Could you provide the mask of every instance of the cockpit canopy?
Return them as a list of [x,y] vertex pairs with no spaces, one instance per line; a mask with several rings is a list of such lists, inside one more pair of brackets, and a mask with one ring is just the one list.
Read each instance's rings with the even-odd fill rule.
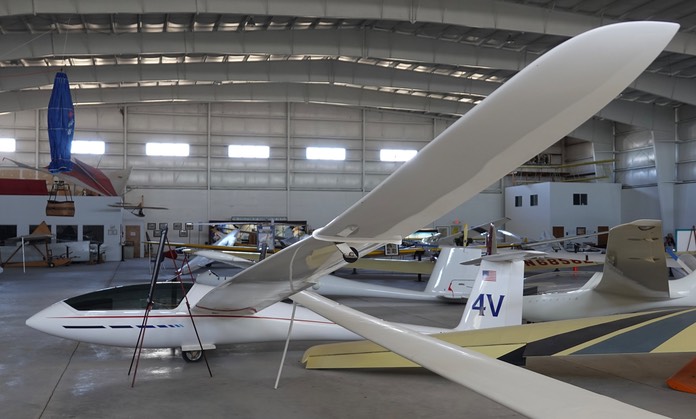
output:
[[[147,300],[151,284],[138,284],[104,289],[70,298],[64,301],[75,309],[80,311],[103,310],[145,310],[147,306]],[[153,309],[176,309],[193,284],[189,283],[167,282],[156,283],[153,295]]]

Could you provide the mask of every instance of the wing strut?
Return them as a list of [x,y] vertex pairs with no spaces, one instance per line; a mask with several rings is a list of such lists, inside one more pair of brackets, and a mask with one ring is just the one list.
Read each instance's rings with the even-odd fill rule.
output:
[[[284,364],[286,356],[295,319],[296,307],[297,304],[293,300],[293,307],[287,335],[285,344],[277,376],[274,387],[274,389],[277,389]],[[293,265],[291,262],[289,265],[288,280],[290,289],[295,293],[295,287],[293,281]],[[292,257],[293,261],[297,253],[299,248],[296,248]]]
[[277,376],[274,387],[274,389],[277,389],[284,364],[286,357],[287,351],[289,346],[290,338],[295,319],[296,307],[297,304],[293,300],[293,306],[291,318],[288,329],[288,332],[283,352],[281,359]]

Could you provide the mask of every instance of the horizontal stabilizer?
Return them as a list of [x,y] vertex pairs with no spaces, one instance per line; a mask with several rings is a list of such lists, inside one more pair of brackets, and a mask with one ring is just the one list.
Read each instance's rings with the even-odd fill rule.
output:
[[602,278],[595,288],[596,291],[641,298],[669,298],[668,274],[664,247],[662,239],[662,223],[658,220],[637,220],[610,229],[607,245],[606,258]]

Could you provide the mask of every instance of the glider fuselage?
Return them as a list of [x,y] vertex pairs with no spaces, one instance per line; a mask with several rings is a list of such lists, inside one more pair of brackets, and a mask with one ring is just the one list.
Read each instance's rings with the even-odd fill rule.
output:
[[[78,341],[115,346],[132,347],[136,346],[140,330],[145,327],[143,347],[160,348],[199,347],[194,324],[206,349],[225,344],[284,340],[287,336],[289,324],[292,314],[292,304],[276,303],[255,314],[207,313],[194,309],[190,315],[182,293],[175,289],[181,285],[173,282],[172,287],[155,294],[154,307],[148,314],[147,323],[143,325],[148,285],[119,287],[99,291],[57,302],[31,317],[26,322],[28,326],[49,334]],[[335,340],[358,339],[357,335],[302,307],[297,307],[291,337],[296,340]],[[214,287],[195,283],[188,293],[189,304],[193,307],[198,300]],[[131,291],[136,287],[140,296],[134,297]],[[164,303],[158,295],[167,297]]]

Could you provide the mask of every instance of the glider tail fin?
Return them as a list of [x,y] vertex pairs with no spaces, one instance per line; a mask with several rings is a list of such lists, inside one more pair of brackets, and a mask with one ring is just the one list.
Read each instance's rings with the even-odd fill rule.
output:
[[481,256],[481,249],[465,247],[442,247],[441,251],[423,293],[434,293],[444,298],[453,299],[462,299],[468,297],[475,281],[478,269],[476,266],[462,265],[463,262],[479,259]]
[[461,321],[455,330],[470,330],[521,324],[522,318],[524,258],[540,255],[544,252],[528,251],[519,251],[493,255],[483,258],[470,296],[465,308]]

